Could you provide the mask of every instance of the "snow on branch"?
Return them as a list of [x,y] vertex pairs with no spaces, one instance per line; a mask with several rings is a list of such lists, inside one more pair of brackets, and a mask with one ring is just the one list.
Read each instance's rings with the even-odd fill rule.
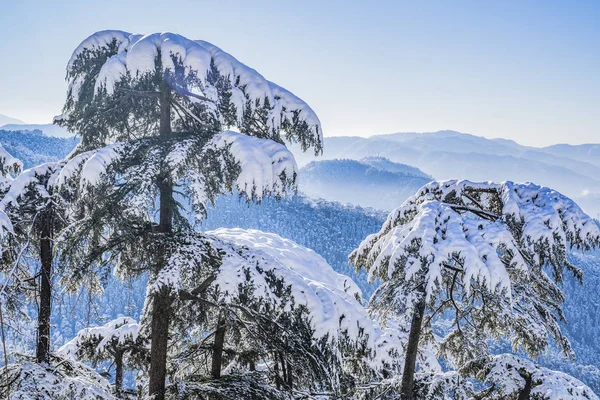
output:
[[[320,122],[314,111],[303,101],[288,91],[267,80],[255,70],[250,68],[219,48],[205,41],[195,41],[173,33],[156,33],[145,35],[132,34],[120,31],[100,31],[87,38],[77,47],[67,65],[67,79],[69,83],[67,106],[63,115],[57,118],[57,122],[65,122],[81,98],[89,100],[90,94],[83,89],[93,88],[92,97],[101,93],[111,96],[120,90],[128,90],[122,82],[142,79],[162,68],[166,83],[177,93],[192,104],[198,104],[212,113],[221,112],[220,119],[228,127],[233,121],[237,127],[248,129],[248,133],[277,138],[280,130],[287,131],[287,140],[300,141],[303,148],[312,147],[319,152],[323,142]],[[156,97],[156,92],[148,92],[152,97]],[[250,129],[254,124],[261,129]]]
[[127,317],[120,317],[110,321],[103,326],[93,327],[83,329],[71,340],[58,349],[57,353],[65,357],[75,360],[105,359],[113,357],[118,349],[135,346],[139,332],[139,324],[131,318]]
[[[255,230],[229,229],[220,229],[184,239],[181,245],[173,249],[167,267],[163,268],[151,283],[148,294],[168,288],[173,293],[186,293],[185,300],[192,299],[194,290],[202,281],[210,282],[210,288],[202,290],[218,294],[218,299],[213,300],[197,299],[210,307],[225,305],[244,307],[248,304],[237,304],[241,289],[249,285],[252,289],[252,298],[276,308],[284,308],[291,312],[290,306],[305,308],[315,343],[323,340],[337,347],[342,341],[355,345],[365,344],[370,353],[369,364],[375,369],[381,369],[395,363],[394,358],[400,355],[406,333],[396,327],[383,328],[374,321],[362,304],[362,295],[360,289],[349,277],[335,272],[320,255],[289,240],[276,235]],[[282,289],[278,283],[289,289],[293,300],[290,304],[286,298],[281,297]],[[210,260],[219,254],[216,266],[210,268]]]
[[427,297],[440,288],[443,269],[450,267],[460,270],[465,288],[469,291],[472,281],[484,284],[493,289],[508,289],[509,297],[511,285],[507,268],[525,270],[533,266],[550,266],[560,268],[566,263],[565,252],[568,245],[586,248],[597,245],[600,239],[600,232],[596,224],[570,199],[553,190],[532,184],[456,181],[428,183],[389,215],[380,232],[367,237],[351,255],[351,261],[368,269],[370,279],[378,278],[389,279],[401,268],[407,281],[423,266],[427,264],[426,289]]
[[260,200],[264,195],[274,194],[278,196],[283,195],[288,187],[292,186],[298,171],[297,165],[293,155],[285,146],[271,140],[256,138],[231,131],[225,131],[214,137],[208,147],[214,147],[218,149],[228,148],[235,161],[239,163],[241,169],[235,184],[238,192],[245,193],[247,197]]
[[589,387],[577,379],[565,373],[538,366],[531,361],[511,354],[500,354],[468,363],[460,370],[461,374],[476,377],[489,386],[481,390],[476,394],[476,398],[483,398],[482,395],[489,399],[526,398],[549,400],[577,399],[598,400],[598,398]]

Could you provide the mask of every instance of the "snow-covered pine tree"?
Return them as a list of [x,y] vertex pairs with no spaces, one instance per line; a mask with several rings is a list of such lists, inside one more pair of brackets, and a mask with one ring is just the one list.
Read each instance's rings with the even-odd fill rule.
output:
[[[403,333],[393,328],[383,329],[373,321],[361,303],[362,297],[360,290],[350,278],[337,273],[315,252],[274,234],[254,230],[220,229],[191,237],[172,254],[162,279],[169,279],[180,294],[174,304],[172,321],[174,337],[169,365],[170,394],[175,398],[196,398],[207,395],[211,398],[289,398],[293,393],[317,396],[318,392],[331,397],[351,397],[361,384],[381,379],[384,373],[392,374],[400,355],[396,351],[405,339]],[[221,255],[209,281],[198,254],[206,254],[215,250]],[[199,282],[210,282],[204,291],[194,291]],[[219,346],[210,345],[218,340]]]
[[[72,260],[76,275],[95,262],[115,259],[102,257],[109,252],[118,257],[123,271],[151,270],[155,278],[166,267],[173,238],[191,230],[182,214],[181,205],[174,199],[174,190],[191,198],[198,214],[203,214],[205,204],[219,194],[234,189],[251,200],[269,194],[281,195],[294,185],[297,168],[292,156],[282,144],[284,140],[298,142],[304,150],[312,146],[316,153],[321,152],[322,140],[320,122],[310,107],[291,93],[267,80],[220,49],[204,41],[195,41],[173,34],[134,35],[119,31],[103,31],[92,35],[76,49],[67,66],[68,92],[63,114],[55,121],[81,136],[81,150],[98,148],[113,142],[114,157],[101,184],[90,190],[80,205],[80,220],[72,229],[65,260]],[[155,285],[152,297],[150,392],[157,399],[164,399],[168,336],[174,294],[165,286]],[[219,131],[227,127],[237,127],[241,133]],[[84,250],[85,256],[72,253]]]
[[570,245],[585,250],[597,244],[600,238],[598,226],[573,201],[553,190],[532,184],[455,181],[444,181],[427,184],[389,215],[380,232],[367,237],[350,257],[352,263],[368,271],[370,279],[380,279],[382,284],[371,299],[371,307],[382,315],[399,314],[411,321],[403,373],[402,392],[406,399],[412,399],[416,356],[419,345],[432,339],[431,324],[436,316],[452,314],[455,323],[439,345],[441,353],[459,365],[487,354],[487,340],[503,336],[510,338],[514,347],[535,355],[547,347],[551,339],[567,354],[572,354],[569,342],[562,334],[560,323],[563,319],[561,307],[565,297],[559,286],[566,269],[581,280],[583,272],[567,261],[566,254]]
[[61,227],[64,221],[62,214],[64,206],[51,187],[50,178],[61,166],[57,163],[47,163],[24,171],[11,182],[8,190],[0,202],[0,207],[7,216],[11,222],[12,234],[9,240],[13,243],[8,262],[13,268],[29,271],[27,263],[33,259],[34,263],[40,266],[39,274],[33,274],[32,282],[39,276],[39,293],[38,324],[36,350],[36,359],[38,363],[48,363],[50,359],[50,323],[52,286],[53,242],[55,234]]
[[[0,201],[0,233],[2,237],[2,259],[1,268],[5,275],[5,281],[2,287],[2,295],[6,295],[10,287],[20,298],[24,295],[37,300],[38,317],[36,347],[36,362],[47,364],[50,360],[50,323],[54,273],[53,266],[55,259],[55,237],[64,226],[67,219],[67,203],[73,200],[80,187],[80,182],[69,178],[73,169],[80,171],[87,171],[90,165],[83,165],[91,158],[92,167],[96,151],[87,151],[69,161],[69,168],[63,170],[67,161],[48,162],[21,172],[13,179],[8,172],[15,174],[20,167],[19,162],[8,155],[1,156],[0,161],[3,166],[13,166],[6,173],[1,184],[2,197]],[[41,267],[39,273],[32,269],[32,265]],[[37,278],[40,282],[38,288],[34,283]],[[93,172],[87,175],[94,176]]]
[[[12,311],[16,311],[20,307],[15,304],[15,300],[22,295],[24,279],[29,278],[29,272],[22,269],[20,265],[14,263],[19,251],[18,244],[13,235],[14,231],[13,225],[9,216],[0,205],[0,250],[1,254],[0,263],[0,308],[1,314],[6,306]],[[11,155],[0,145],[0,199],[4,198],[10,187],[13,181],[13,177],[20,173],[23,165],[21,161],[15,158]]]
[[120,317],[107,323],[102,326],[86,328],[78,332],[75,338],[63,345],[57,352],[58,354],[75,360],[91,362],[94,367],[105,361],[110,361],[115,368],[115,392],[119,397],[122,393],[123,377],[123,371],[126,366],[135,367],[135,360],[145,357],[147,352],[146,345],[139,335],[139,324],[134,320],[128,317]]

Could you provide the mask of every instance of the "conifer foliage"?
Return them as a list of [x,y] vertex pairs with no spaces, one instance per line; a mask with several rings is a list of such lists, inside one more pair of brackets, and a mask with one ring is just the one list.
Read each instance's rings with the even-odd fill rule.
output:
[[[85,197],[77,204],[72,226],[67,229],[63,259],[73,267],[73,278],[85,276],[92,265],[114,263],[124,276],[150,270],[154,283],[149,292],[148,319],[151,348],[148,392],[157,399],[164,399],[169,333],[176,295],[169,283],[170,259],[178,247],[195,235],[176,196],[188,197],[198,217],[202,217],[206,203],[222,193],[234,190],[249,199],[259,200],[266,195],[280,196],[294,189],[297,168],[293,157],[283,144],[284,140],[299,143],[304,150],[312,146],[317,154],[321,150],[322,138],[319,120],[306,104],[288,91],[270,82],[217,47],[202,41],[195,41],[173,34],[135,35],[119,31],[103,31],[90,36],[75,51],[67,66],[68,92],[63,114],[56,122],[81,135],[81,151],[102,148],[107,155],[92,172],[96,179],[80,173],[81,179],[88,182]],[[208,254],[197,259],[206,269],[215,263],[215,255]],[[240,133],[222,130],[234,126]],[[197,290],[206,290],[201,281]]]
[[350,257],[354,264],[367,270],[371,279],[378,278],[383,282],[371,299],[371,307],[383,314],[400,314],[411,320],[403,374],[402,393],[407,398],[413,398],[415,361],[419,343],[435,340],[431,330],[433,320],[445,313],[453,316],[453,326],[439,342],[439,353],[459,365],[488,354],[489,338],[505,337],[511,341],[515,350],[521,348],[534,357],[553,341],[569,356],[573,355],[569,344],[561,330],[560,323],[564,321],[561,307],[565,297],[559,286],[566,270],[582,280],[582,272],[567,260],[567,250],[572,246],[585,250],[597,245],[600,239],[599,227],[572,201],[556,191],[532,184],[455,181],[444,181],[427,184],[389,215],[380,232],[369,236]]

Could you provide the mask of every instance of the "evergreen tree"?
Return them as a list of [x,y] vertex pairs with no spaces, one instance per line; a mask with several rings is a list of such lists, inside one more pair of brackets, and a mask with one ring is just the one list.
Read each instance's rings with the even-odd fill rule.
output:
[[552,340],[568,355],[572,354],[569,342],[561,331],[560,322],[564,320],[561,307],[565,297],[559,286],[566,269],[582,280],[582,271],[567,261],[567,249],[571,246],[586,250],[598,243],[600,236],[599,228],[573,201],[550,189],[532,184],[498,183],[474,183],[466,181],[446,181],[427,184],[389,215],[380,232],[367,237],[350,258],[354,265],[367,269],[370,279],[378,278],[383,282],[371,299],[371,307],[382,315],[398,314],[410,321],[401,392],[408,400],[413,398],[416,355],[420,344],[434,339],[431,329],[433,319],[442,315],[451,315],[455,323],[439,344],[439,353],[459,365],[488,354],[487,342],[490,338],[509,337],[515,349],[521,348],[531,355],[538,355]]
[[94,367],[105,361],[111,361],[111,365],[115,365],[115,392],[119,397],[123,392],[123,371],[127,364],[130,368],[136,366],[137,360],[145,357],[146,345],[139,335],[139,324],[131,318],[121,317],[107,323],[103,326],[86,328],[78,332],[77,336],[60,348],[58,354],[77,360],[91,362]]
[[[168,269],[161,278],[180,293],[173,305],[172,334],[169,368],[170,393],[176,398],[211,393],[219,394],[226,387],[231,390],[238,379],[238,398],[248,398],[244,391],[249,380],[260,380],[262,389],[254,387],[252,392],[266,391],[262,396],[269,397],[275,391],[285,398],[293,393],[327,393],[337,397],[351,396],[362,382],[368,382],[394,367],[398,355],[394,350],[399,347],[402,339],[393,329],[383,329],[373,322],[360,302],[361,292],[350,278],[337,273],[317,254],[275,234],[237,229],[219,229],[189,239],[171,255]],[[195,254],[207,254],[216,250],[220,256],[215,267],[210,271]],[[199,281],[207,287],[197,291]],[[226,372],[227,380],[222,382],[222,372]]]
[[[0,205],[3,229],[10,233],[6,239],[7,246],[3,254],[3,266],[10,269],[13,279],[15,274],[20,272],[22,276],[19,282],[27,282],[25,295],[39,299],[36,350],[36,359],[38,363],[50,363],[50,326],[52,291],[52,283],[54,276],[53,266],[55,253],[55,240],[57,235],[66,224],[66,204],[74,198],[79,186],[65,181],[60,188],[55,184],[63,172],[66,161],[47,163],[25,170],[7,184]],[[91,151],[83,153],[71,161],[70,167],[77,168],[96,152]],[[31,264],[40,266],[40,273],[32,273]],[[39,291],[32,283],[39,278]],[[31,289],[35,289],[35,293],[31,294]]]
[[[55,121],[81,136],[81,151],[102,147],[114,142],[106,151],[112,155],[103,166],[104,178],[90,189],[78,205],[77,221],[68,232],[64,258],[73,269],[73,282],[78,281],[92,264],[117,261],[124,275],[149,270],[155,278],[163,275],[178,237],[188,237],[191,228],[182,214],[181,204],[175,200],[174,194],[190,197],[198,215],[203,215],[207,201],[212,201],[218,194],[236,189],[249,199],[259,199],[268,194],[282,195],[295,185],[296,167],[293,157],[282,144],[281,130],[287,141],[299,142],[302,148],[314,147],[316,153],[321,150],[322,138],[318,118],[305,103],[289,92],[270,82],[223,51],[207,42],[190,40],[175,34],[134,35],[118,31],[103,31],[90,36],[75,51],[67,66],[68,92],[63,114]],[[164,399],[168,341],[174,296],[167,285],[154,285],[151,294],[151,357],[149,393],[157,399]],[[219,131],[232,125],[240,129],[241,133]]]

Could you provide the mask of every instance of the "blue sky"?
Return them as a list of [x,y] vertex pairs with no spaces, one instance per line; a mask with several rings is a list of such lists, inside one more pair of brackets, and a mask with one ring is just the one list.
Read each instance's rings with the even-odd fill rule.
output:
[[291,90],[309,103],[321,118],[325,135],[357,135],[364,136],[402,131],[430,131],[449,129],[490,137],[505,137],[528,145],[546,145],[561,142],[573,143],[600,142],[600,1],[371,1],[156,1],[60,1],[0,0],[0,113],[35,123],[47,122],[60,111],[65,94],[64,67],[74,48],[89,34],[101,29],[118,29],[138,33],[170,31],[214,43],[275,82]]

